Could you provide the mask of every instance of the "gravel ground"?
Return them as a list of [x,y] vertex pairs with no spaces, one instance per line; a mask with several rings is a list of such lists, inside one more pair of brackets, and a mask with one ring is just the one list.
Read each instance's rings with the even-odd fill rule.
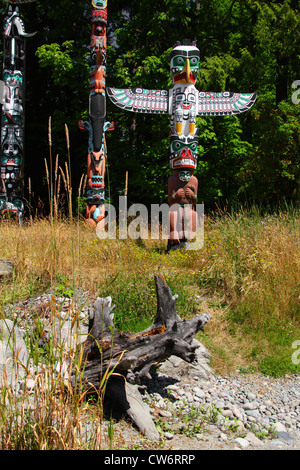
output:
[[[219,377],[213,376],[206,380],[169,376],[164,373],[157,375],[147,383],[143,393],[144,400],[149,404],[151,413],[161,434],[161,441],[158,445],[145,439],[130,422],[123,420],[114,425],[114,433],[119,446],[124,449],[134,448],[181,451],[218,450],[300,450],[300,375],[295,375],[277,379],[259,375],[246,375],[236,374],[229,377]],[[255,411],[254,416],[246,412]]]

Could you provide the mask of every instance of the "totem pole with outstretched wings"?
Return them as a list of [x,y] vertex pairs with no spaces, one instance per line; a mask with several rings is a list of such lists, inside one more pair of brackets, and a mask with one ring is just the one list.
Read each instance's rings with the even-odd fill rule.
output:
[[169,247],[176,247],[192,237],[186,231],[178,232],[177,227],[178,219],[183,217],[185,207],[190,209],[190,216],[192,220],[192,233],[196,231],[197,218],[194,209],[197,199],[198,182],[194,172],[197,166],[198,132],[196,125],[196,116],[221,116],[238,114],[249,110],[256,100],[256,93],[208,92],[199,92],[195,86],[199,69],[200,53],[195,41],[184,40],[175,44],[171,53],[170,70],[173,86],[170,90],[151,90],[139,88],[127,89],[107,88],[108,95],[113,103],[124,110],[141,113],[164,114],[171,114],[170,129],[170,166],[172,173],[168,182],[168,200],[170,207],[170,234]]
[[25,68],[25,39],[37,33],[27,34],[25,31],[25,27],[23,22],[19,15],[19,8],[17,4],[28,3],[35,0],[17,0],[9,2],[8,12],[4,20],[4,42],[3,65],[3,80],[4,84],[2,102],[1,125],[0,174],[0,215],[7,213],[16,214],[22,223],[24,211],[24,176],[23,172],[24,164],[24,122]]

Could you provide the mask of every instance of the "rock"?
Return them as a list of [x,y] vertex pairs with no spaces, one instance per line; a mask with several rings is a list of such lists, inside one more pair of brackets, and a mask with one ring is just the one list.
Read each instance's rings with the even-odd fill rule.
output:
[[182,359],[176,356],[171,356],[163,363],[159,365],[159,369],[161,373],[175,377],[197,377],[200,379],[207,380],[213,376],[213,372],[210,366],[210,355],[206,348],[197,340],[193,339],[191,346],[197,346],[195,353],[195,362],[191,363],[188,363]]
[[255,409],[256,410],[248,410],[246,411],[246,415],[250,417],[257,418],[261,415],[260,414],[259,410]]
[[280,430],[277,434],[277,436],[278,438],[287,442],[292,442],[294,440],[292,436],[287,432],[281,431]]
[[14,265],[13,262],[5,259],[0,258],[0,278],[3,277],[12,277],[14,269]]
[[250,402],[255,400],[256,396],[256,394],[251,392],[250,391],[247,395],[247,398]]
[[250,442],[250,444],[257,446],[259,446],[263,445],[263,442],[255,436],[256,435],[251,432],[248,432],[245,438],[246,438],[246,440]]
[[268,400],[266,400],[263,402],[265,406],[269,408],[273,406],[273,402],[272,401],[267,399]]
[[231,409],[234,416],[239,419],[242,420],[243,418],[243,414],[240,409],[236,406],[234,404]]
[[86,338],[88,328],[81,325],[80,324],[78,328],[77,321],[73,324],[72,320],[60,321],[56,319],[55,323],[52,326],[50,336],[51,334],[55,345],[59,348],[64,348],[68,351],[73,350],[76,346],[78,344],[82,343]]
[[174,436],[175,435],[169,432],[165,432],[164,435],[168,440],[174,439],[173,438]]
[[30,392],[33,391],[36,385],[36,381],[32,379],[27,379],[24,385],[25,390]]
[[22,365],[26,367],[28,360],[28,355],[25,341],[23,340],[24,333],[14,322],[8,319],[2,319],[0,322],[0,384],[4,382],[13,386],[13,388],[16,387],[18,381],[26,375],[25,369]]
[[159,415],[162,417],[171,417],[172,415],[173,414],[169,411],[161,409],[159,412]]
[[238,437],[238,438],[235,439],[235,441],[240,447],[245,448],[249,446],[249,441],[247,439]]
[[225,417],[229,417],[229,418],[233,417],[233,414],[231,410],[227,409],[221,409],[221,414]]
[[275,422],[273,425],[273,426],[277,432],[286,432],[286,428],[285,427],[282,423],[278,422]]
[[240,435],[244,434],[245,430],[245,428],[244,424],[241,420],[237,420],[236,425],[236,432],[239,436]]
[[244,404],[243,403],[242,408],[246,411],[253,410],[257,409],[257,405],[253,403],[248,402]]
[[204,391],[199,388],[200,387],[195,387],[193,390],[195,394],[196,397],[200,398],[204,398],[205,396],[205,395]]

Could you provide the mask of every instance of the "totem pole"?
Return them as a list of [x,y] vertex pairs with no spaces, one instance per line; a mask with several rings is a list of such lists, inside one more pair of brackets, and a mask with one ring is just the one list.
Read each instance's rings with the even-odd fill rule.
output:
[[[197,166],[198,132],[196,125],[196,116],[222,116],[242,113],[250,109],[256,99],[256,93],[249,94],[226,92],[199,92],[195,86],[199,69],[200,53],[195,41],[184,40],[175,44],[171,53],[170,70],[173,86],[170,90],[125,89],[107,88],[108,95],[113,103],[125,110],[142,113],[170,114],[170,166],[172,173],[168,181],[168,201],[170,208],[170,236],[168,247],[174,248],[192,238],[197,226],[197,214],[194,209],[197,201],[198,179],[193,175]],[[185,228],[183,222],[189,220]],[[178,224],[182,231],[178,232]]]
[[10,3],[7,14],[4,21],[4,38],[3,71],[4,92],[2,102],[1,125],[0,176],[0,214],[10,213],[18,215],[20,223],[23,221],[24,208],[24,122],[25,68],[25,38],[34,36],[36,33],[27,34],[22,20],[19,15],[19,8],[17,4],[28,3],[36,0],[5,0]]
[[104,223],[105,209],[104,203],[105,201],[105,169],[107,157],[105,138],[105,132],[114,129],[114,124],[106,121],[106,96],[105,92],[106,68],[106,50],[107,0],[92,0],[91,22],[92,26],[90,49],[90,87],[89,110],[89,121],[79,121],[79,127],[89,131],[89,141],[87,161],[86,217],[89,224],[103,230],[102,224]]

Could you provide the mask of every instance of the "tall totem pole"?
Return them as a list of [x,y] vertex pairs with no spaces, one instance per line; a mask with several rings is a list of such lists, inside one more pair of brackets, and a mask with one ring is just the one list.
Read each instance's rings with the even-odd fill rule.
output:
[[37,33],[27,34],[22,20],[19,15],[19,8],[17,4],[28,3],[36,0],[6,0],[9,4],[8,12],[4,20],[4,42],[3,65],[3,73],[4,91],[2,99],[1,128],[0,171],[0,215],[7,213],[16,214],[19,218],[20,224],[23,220],[24,208],[24,108],[25,84],[25,39]]
[[92,0],[91,22],[92,26],[90,48],[90,87],[89,110],[89,121],[79,121],[79,127],[89,131],[89,141],[87,161],[86,216],[88,223],[96,227],[101,230],[104,222],[105,210],[105,170],[107,155],[105,137],[105,132],[114,128],[114,124],[106,121],[106,54],[107,50],[106,39],[107,13],[107,0]]
[[[171,53],[170,70],[173,86],[170,90],[149,90],[140,88],[128,89],[107,88],[108,95],[114,104],[125,110],[141,113],[164,114],[171,114],[170,131],[170,166],[172,173],[168,181],[168,201],[170,208],[170,231],[169,248],[174,248],[192,238],[197,226],[197,214],[195,210],[197,200],[198,180],[193,174],[197,166],[198,132],[196,125],[196,116],[220,116],[238,114],[247,111],[254,103],[256,99],[256,93],[248,94],[225,92],[199,92],[195,86],[199,69],[200,53],[195,41],[184,40],[175,44]],[[189,219],[189,229],[182,223]]]

